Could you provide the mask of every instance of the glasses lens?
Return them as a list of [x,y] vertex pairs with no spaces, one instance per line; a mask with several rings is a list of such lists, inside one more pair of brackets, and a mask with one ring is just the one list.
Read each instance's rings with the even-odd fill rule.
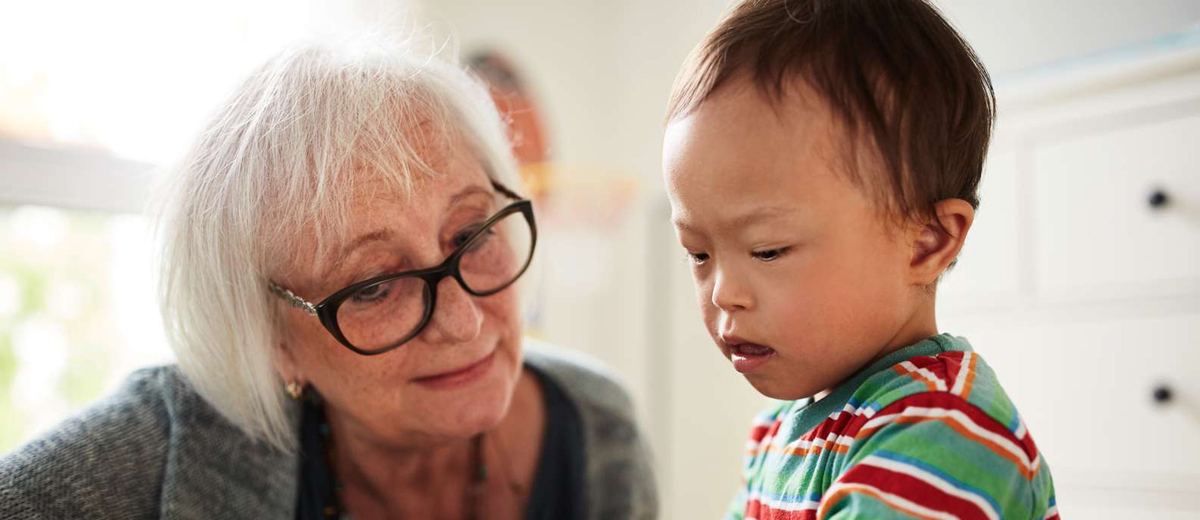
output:
[[420,278],[406,277],[383,282],[363,288],[346,298],[338,308],[336,317],[339,328],[349,343],[362,350],[371,351],[390,347],[405,338],[419,327],[426,311],[428,295],[425,282]]
[[464,246],[465,250],[460,262],[460,272],[467,287],[473,292],[485,294],[500,290],[514,282],[524,271],[532,258],[533,250],[533,239],[531,227],[522,212],[513,212],[499,220]]

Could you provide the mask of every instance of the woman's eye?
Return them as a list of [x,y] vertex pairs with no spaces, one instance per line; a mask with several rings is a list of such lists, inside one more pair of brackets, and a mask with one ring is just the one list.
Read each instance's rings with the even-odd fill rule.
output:
[[[465,229],[454,235],[451,239],[451,247],[455,249],[463,246],[481,227],[477,225]],[[495,233],[490,227],[480,239],[476,240],[476,244],[481,244],[487,240],[485,239]]]
[[391,282],[386,282],[365,288],[355,292],[350,298],[357,303],[372,303],[380,301],[387,297],[390,293]]
[[467,231],[461,231],[453,236],[451,240],[451,245],[455,248],[461,247],[471,236],[473,232]]
[[771,249],[752,252],[752,256],[763,261],[768,262],[776,260],[788,252],[789,248],[778,248],[776,249]]
[[705,253],[693,252],[688,251],[687,255],[690,262],[696,265],[702,264],[708,260],[709,255]]

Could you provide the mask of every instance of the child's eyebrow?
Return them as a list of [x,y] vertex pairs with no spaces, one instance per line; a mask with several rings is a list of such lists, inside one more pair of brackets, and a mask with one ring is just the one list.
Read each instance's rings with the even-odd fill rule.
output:
[[[754,209],[749,212],[738,215],[718,223],[718,227],[725,229],[739,229],[759,224],[763,222],[791,216],[796,213],[796,209],[784,206],[767,206]],[[672,219],[672,224],[681,231],[697,233],[701,231],[684,217],[677,217]]]
[[769,220],[790,216],[795,213],[795,209],[790,207],[780,206],[768,206],[754,209],[753,211],[736,216],[727,221],[724,226],[732,228],[737,228],[748,227]]

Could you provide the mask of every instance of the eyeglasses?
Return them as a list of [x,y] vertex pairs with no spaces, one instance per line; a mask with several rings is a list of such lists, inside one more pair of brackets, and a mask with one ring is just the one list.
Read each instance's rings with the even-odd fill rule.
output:
[[361,355],[377,355],[394,349],[420,334],[432,317],[437,301],[437,286],[443,278],[452,277],[469,294],[480,297],[496,294],[513,284],[527,269],[532,259],[537,236],[532,203],[494,181],[491,186],[499,193],[515,201],[487,219],[461,231],[453,238],[459,245],[439,266],[379,276],[347,286],[314,305],[273,282],[268,282],[271,292],[298,308],[317,317],[334,338],[351,350]]

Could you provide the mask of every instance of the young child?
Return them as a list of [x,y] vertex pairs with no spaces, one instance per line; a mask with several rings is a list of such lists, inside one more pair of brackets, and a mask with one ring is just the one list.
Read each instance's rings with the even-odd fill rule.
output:
[[930,518],[1037,519],[1058,517],[1050,471],[992,370],[963,338],[938,333],[935,317],[935,291],[940,275],[953,264],[970,229],[995,112],[990,78],[971,49],[931,5],[922,0],[744,0],[699,46],[681,72],[672,93],[664,149],[664,173],[679,239],[689,257],[705,324],[718,348],[760,393],[778,400],[754,423],[743,483],[727,517],[766,519]]

